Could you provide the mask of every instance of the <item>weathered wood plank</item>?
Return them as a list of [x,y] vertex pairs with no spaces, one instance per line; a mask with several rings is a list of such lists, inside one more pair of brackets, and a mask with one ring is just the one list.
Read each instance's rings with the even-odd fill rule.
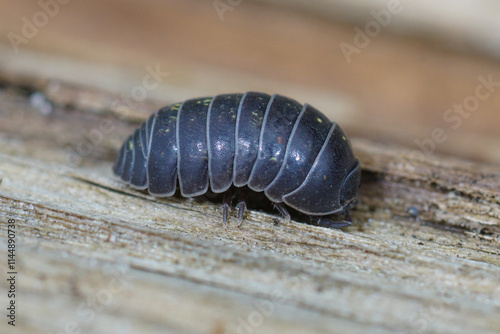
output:
[[[289,304],[277,292],[274,300],[232,291],[228,288],[207,285],[160,269],[152,270],[144,267],[88,258],[46,249],[40,255],[40,245],[22,243],[23,262],[21,268],[23,276],[19,283],[20,294],[18,298],[21,313],[15,330],[24,333],[42,331],[56,333],[78,331],[89,333],[215,333],[229,333],[248,332],[247,328],[261,332],[286,331],[292,333],[307,333],[312,330],[318,333],[328,333],[333,326],[337,331],[360,332],[363,326],[346,319],[318,317],[316,311]],[[264,310],[263,318],[257,316],[248,322],[248,315]],[[317,319],[313,324],[310,319]]]
[[[129,196],[69,177],[54,178],[49,169],[27,168],[17,164],[11,171],[4,165],[9,159],[2,159],[1,169],[4,176],[0,205],[3,213],[1,219],[13,218],[18,221],[21,244],[18,253],[23,255],[23,248],[34,244],[40,253],[52,259],[51,251],[60,254],[70,253],[85,259],[98,259],[126,264],[138,270],[176,277],[225,290],[236,291],[256,298],[271,299],[274,290],[282,291],[285,303],[299,308],[298,313],[312,309],[323,322],[338,318],[351,321],[350,326],[374,327],[382,331],[425,328],[419,320],[420,312],[429,313],[425,317],[438,317],[427,328],[457,332],[481,329],[486,332],[498,328],[498,277],[500,273],[497,253],[486,245],[479,246],[476,238],[454,233],[442,233],[432,228],[413,228],[397,221],[372,218],[372,222],[358,222],[364,231],[333,231],[293,222],[275,227],[267,214],[252,212],[241,229],[233,225],[226,230],[221,227],[219,207],[205,203],[197,204],[184,201],[151,201],[138,196]],[[185,318],[195,320],[196,316],[186,310]],[[135,294],[143,295],[141,287],[134,285]],[[156,294],[171,296],[172,292],[166,289]],[[66,265],[76,271],[81,269],[71,262]],[[162,323],[161,312],[154,320]],[[235,318],[224,325],[234,326]],[[148,300],[143,300],[143,307],[149,307]],[[101,168],[94,173],[103,173],[107,168]],[[196,312],[202,312],[203,305],[199,306]],[[335,326],[335,320],[325,328]],[[21,188],[27,183],[28,189]]]

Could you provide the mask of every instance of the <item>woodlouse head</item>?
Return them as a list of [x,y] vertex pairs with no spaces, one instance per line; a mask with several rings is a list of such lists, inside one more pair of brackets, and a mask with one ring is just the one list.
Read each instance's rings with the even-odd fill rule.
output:
[[350,207],[356,204],[357,202],[358,191],[360,186],[361,170],[360,166],[359,161],[356,160],[356,165],[352,169],[345,179],[341,187],[340,194],[340,203],[343,208]]

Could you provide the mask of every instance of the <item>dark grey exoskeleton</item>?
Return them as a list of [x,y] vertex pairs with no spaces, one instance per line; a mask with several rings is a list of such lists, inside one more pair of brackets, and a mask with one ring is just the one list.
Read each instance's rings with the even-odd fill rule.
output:
[[[205,194],[209,189],[215,193],[227,193],[224,203],[224,223],[226,224],[231,201],[232,189],[246,187],[255,192],[264,192],[267,198],[274,203],[281,213],[289,218],[285,205],[310,216],[321,226],[342,227],[351,224],[349,209],[356,204],[361,172],[359,162],[354,156],[349,141],[339,125],[308,104],[302,105],[288,97],[252,92],[242,94],[228,94],[212,97],[193,99],[162,108],[145,122],[124,142],[113,168],[114,173],[136,189],[147,189],[152,196],[173,196],[178,187],[182,196],[191,197]],[[344,213],[345,221],[335,222],[323,217],[335,213]],[[246,205],[245,200],[240,200],[238,217],[241,223]]]

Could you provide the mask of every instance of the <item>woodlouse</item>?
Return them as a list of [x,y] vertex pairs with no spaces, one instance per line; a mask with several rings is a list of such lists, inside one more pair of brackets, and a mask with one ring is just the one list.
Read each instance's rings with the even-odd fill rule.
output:
[[[136,189],[147,189],[152,196],[173,196],[178,187],[182,196],[191,197],[205,194],[210,189],[214,193],[224,193],[223,210],[223,220],[226,225],[234,188],[246,187],[255,192],[264,192],[266,196],[285,217],[290,217],[284,204],[310,216],[319,226],[342,227],[350,224],[349,208],[356,204],[360,178],[360,164],[353,154],[349,141],[341,128],[316,109],[307,104],[302,105],[295,100],[279,95],[271,95],[254,92],[242,94],[227,94],[189,100],[162,108],[139,127],[123,144],[113,168],[113,172]],[[240,225],[246,208],[244,190],[237,206]],[[344,212],[345,220],[337,223],[323,216]]]

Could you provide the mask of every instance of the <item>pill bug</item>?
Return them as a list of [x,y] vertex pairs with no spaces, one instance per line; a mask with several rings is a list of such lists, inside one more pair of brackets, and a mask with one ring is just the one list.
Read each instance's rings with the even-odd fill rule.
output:
[[[351,224],[349,209],[356,204],[360,178],[360,164],[353,154],[349,141],[341,128],[312,106],[300,103],[287,97],[254,92],[248,92],[243,94],[227,94],[189,100],[162,108],[141,125],[123,144],[113,167],[113,173],[136,189],[148,190],[151,195],[159,197],[174,195],[178,189],[183,197],[192,197],[202,195],[209,191],[216,193],[224,193],[223,206],[223,223],[227,224],[229,211],[235,189],[242,189],[237,207],[240,225],[246,208],[245,191],[263,192],[285,218],[290,218],[286,205],[307,215],[318,225],[330,227],[342,227]],[[333,221],[324,216],[344,212],[344,221]]]

